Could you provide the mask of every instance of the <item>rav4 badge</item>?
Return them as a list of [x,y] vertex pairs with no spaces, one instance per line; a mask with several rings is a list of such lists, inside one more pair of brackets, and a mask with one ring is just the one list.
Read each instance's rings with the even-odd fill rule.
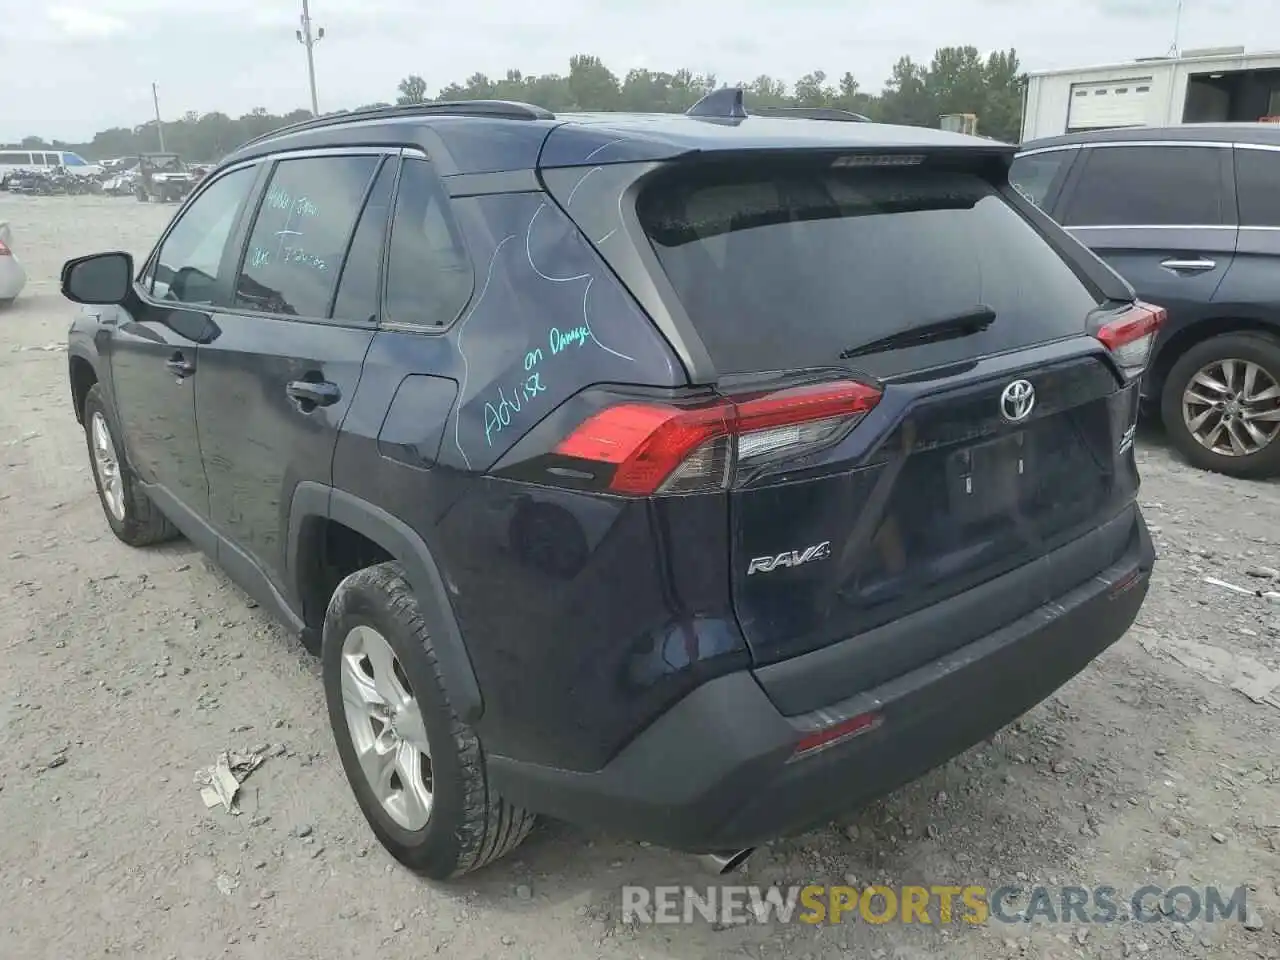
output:
[[752,558],[747,571],[748,576],[761,572],[770,572],[779,568],[790,568],[814,561],[829,559],[831,555],[831,546],[830,541],[826,541],[810,546],[801,551],[788,551],[775,555]]

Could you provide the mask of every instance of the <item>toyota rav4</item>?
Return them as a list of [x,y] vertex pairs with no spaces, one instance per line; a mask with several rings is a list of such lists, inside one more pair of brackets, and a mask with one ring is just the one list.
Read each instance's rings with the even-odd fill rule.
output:
[[183,534],[319,651],[336,750],[371,828],[397,859],[433,878],[462,874],[512,850],[542,813],[691,852],[724,855],[812,826],[906,782],[986,737],[1058,688],[1128,629],[1145,596],[1155,555],[1138,506],[1133,440],[1141,374],[1164,311],[1136,300],[1128,285],[1008,184],[1013,147],[960,134],[829,118],[748,116],[739,90],[718,90],[684,115],[561,115],[505,101],[418,105],[318,118],[245,144],[202,181],[139,267],[122,251],[77,259],[64,266],[62,292],[85,307],[69,333],[70,389],[108,525],[135,547]]

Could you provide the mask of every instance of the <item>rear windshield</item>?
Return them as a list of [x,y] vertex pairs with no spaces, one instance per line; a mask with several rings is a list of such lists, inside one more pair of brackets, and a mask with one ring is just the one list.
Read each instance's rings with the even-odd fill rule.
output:
[[958,339],[858,358],[857,365],[883,376],[1079,334],[1100,298],[990,184],[975,173],[925,169],[768,168],[759,166],[676,170],[650,186],[639,198],[638,213],[662,266],[722,375],[838,364],[841,351],[902,331],[987,307],[997,314],[989,329]]

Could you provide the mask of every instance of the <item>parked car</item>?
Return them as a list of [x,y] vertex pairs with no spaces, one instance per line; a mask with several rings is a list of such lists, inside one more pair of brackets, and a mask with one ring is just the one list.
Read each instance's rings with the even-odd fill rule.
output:
[[1141,297],[1156,301],[1168,310],[1168,321],[1157,338],[1142,394],[1162,419],[1172,443],[1196,466],[1243,478],[1280,475],[1280,127],[1269,123],[1112,129],[1081,133],[1025,143],[1010,176],[1020,191],[1066,227],[1127,279]]
[[136,198],[141,202],[177,202],[187,197],[198,180],[177,154],[156,153],[141,155],[136,169],[137,175],[132,182]]
[[9,307],[23,290],[26,280],[25,270],[13,250],[12,228],[7,221],[0,221],[0,308]]
[[247,143],[204,179],[139,268],[120,251],[67,262],[62,292],[87,307],[69,332],[70,392],[109,527],[135,547],[185,534],[321,653],[330,727],[352,789],[375,834],[399,861],[434,878],[459,875],[507,853],[543,813],[733,863],[768,838],[809,828],[906,782],[979,741],[1051,693],[1127,630],[1144,600],[1155,554],[1138,505],[1133,439],[1141,372],[1163,315],[1008,185],[1013,147],[952,133],[863,122],[748,116],[739,90],[719,90],[683,116],[555,115],[527,104],[479,101],[376,109],[311,120]]
[[139,176],[135,169],[110,175],[103,181],[103,191],[108,194],[117,196],[128,195],[135,195],[135,189]]

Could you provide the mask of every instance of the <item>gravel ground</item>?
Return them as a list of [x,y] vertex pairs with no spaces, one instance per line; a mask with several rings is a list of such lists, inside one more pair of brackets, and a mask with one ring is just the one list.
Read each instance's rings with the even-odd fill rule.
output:
[[[173,209],[114,198],[22,198],[0,193],[0,219],[9,219],[32,281],[14,309],[0,315],[0,583],[0,914],[0,957],[315,958],[664,957],[822,958],[849,957],[1280,957],[1280,766],[1275,749],[1280,710],[1212,679],[1210,665],[1248,656],[1274,670],[1280,657],[1280,605],[1208,584],[1206,575],[1253,588],[1280,589],[1280,484],[1236,482],[1184,468],[1154,435],[1142,439],[1143,502],[1162,554],[1150,595],[1136,628],[1057,695],[998,736],[902,791],[823,830],[758,851],[736,882],[1109,885],[1126,892],[1146,884],[1249,885],[1250,922],[906,926],[773,924],[649,926],[623,923],[620,890],[624,884],[705,883],[692,858],[555,824],[543,824],[512,857],[451,887],[427,884],[402,870],[375,844],[349,794],[326,727],[317,663],[186,543],[134,552],[111,537],[93,490],[84,443],[69,406],[63,343],[72,308],[56,292],[63,259],[107,248],[145,253]],[[204,809],[192,776],[225,749],[265,745],[270,758],[246,781],[240,817]]]

